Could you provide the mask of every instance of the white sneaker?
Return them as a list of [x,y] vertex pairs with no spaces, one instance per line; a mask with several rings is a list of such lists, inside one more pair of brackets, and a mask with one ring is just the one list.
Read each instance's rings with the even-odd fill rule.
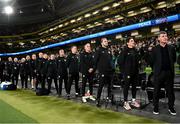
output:
[[82,98],[82,102],[85,103],[87,102],[86,97],[84,95]]
[[128,102],[124,102],[124,106],[123,107],[127,110],[131,110],[131,108]]
[[97,100],[91,95],[90,94],[89,99],[91,99],[93,101]]
[[131,102],[131,105],[137,108],[141,107],[140,106],[140,104],[135,100]]
[[168,110],[170,114],[175,116],[177,114],[174,108],[171,108]]

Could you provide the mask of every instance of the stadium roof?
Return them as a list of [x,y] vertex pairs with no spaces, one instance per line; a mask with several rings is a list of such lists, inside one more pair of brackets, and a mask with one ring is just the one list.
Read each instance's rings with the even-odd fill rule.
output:
[[[10,25],[27,24],[40,22],[47,21],[51,21],[60,18],[64,17],[77,12],[83,9],[86,9],[98,3],[100,3],[104,1],[105,0],[0,0],[0,17],[1,15],[0,23],[1,27],[3,25]],[[5,10],[5,7],[8,7],[6,6],[12,7],[13,11],[13,14],[9,15],[8,16]]]
[[[61,0],[61,3],[54,6],[62,6],[62,8],[55,7],[54,11],[50,10],[42,12],[38,14],[30,15],[23,13],[19,14],[15,11],[12,15],[8,15],[1,13],[4,16],[10,20],[16,22],[16,21],[20,24],[27,23],[25,22],[30,19],[32,24],[33,20],[34,19],[34,22],[38,22],[37,18],[41,15],[46,18],[41,21],[46,21],[51,18],[47,18],[46,14],[50,14],[54,21],[49,21],[52,23],[45,23],[44,27],[38,29],[30,32],[26,32],[13,34],[3,35],[1,33],[3,31],[1,27],[0,35],[0,43],[2,48],[10,48],[15,50],[15,48],[22,49],[22,48],[26,49],[43,46],[48,44],[52,44],[66,40],[98,32],[113,28],[122,27],[128,25],[153,19],[160,18],[168,16],[179,13],[178,9],[180,5],[180,1],[176,0],[172,2],[170,1],[159,0],[158,2],[155,0],[95,0],[92,2],[94,0],[79,0],[73,3],[73,0]],[[159,26],[150,28],[146,31],[142,30],[138,31],[133,31],[125,34],[141,37],[144,35],[147,37],[147,33],[154,34],[166,26]],[[171,29],[179,32],[179,22],[174,24],[169,24],[167,29]],[[117,39],[121,39],[125,36],[122,32],[121,34],[117,35]],[[36,4],[40,5],[44,5],[46,4],[41,4],[36,1],[40,1],[41,2],[45,0],[39,0],[35,1],[33,0],[30,2],[34,1],[34,6],[36,2]],[[14,26],[15,32],[19,29],[24,29],[19,26]],[[8,23],[8,26],[3,26],[7,28],[11,24],[15,25],[16,23],[5,22]],[[16,20],[14,16],[21,18],[22,22]],[[30,28],[24,25],[25,29],[29,29]],[[34,27],[39,27],[36,23]],[[77,3],[79,1],[83,2],[85,3]],[[91,5],[87,3],[91,1]],[[78,7],[82,5],[84,7]],[[47,2],[51,0],[47,0]],[[72,3],[68,3],[71,1]],[[18,0],[15,1],[18,2]],[[34,18],[29,17],[34,17]]]

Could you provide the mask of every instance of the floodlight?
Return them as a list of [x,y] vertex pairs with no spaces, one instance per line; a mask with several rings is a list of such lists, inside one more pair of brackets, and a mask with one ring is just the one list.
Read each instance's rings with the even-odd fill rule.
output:
[[13,13],[13,8],[11,6],[8,6],[4,7],[4,13],[8,14],[8,15]]

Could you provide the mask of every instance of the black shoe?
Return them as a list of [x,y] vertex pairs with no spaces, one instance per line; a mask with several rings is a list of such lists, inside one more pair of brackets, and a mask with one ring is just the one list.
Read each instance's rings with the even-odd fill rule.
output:
[[79,97],[79,93],[75,93],[75,96],[78,97]]
[[100,102],[101,101],[97,101],[96,104],[97,107],[101,107]]
[[70,100],[70,94],[67,94],[67,100]]
[[176,114],[176,112],[174,108],[169,108],[169,110],[168,110],[170,114],[175,116]]
[[158,115],[159,114],[159,110],[158,107],[154,107],[153,114]]

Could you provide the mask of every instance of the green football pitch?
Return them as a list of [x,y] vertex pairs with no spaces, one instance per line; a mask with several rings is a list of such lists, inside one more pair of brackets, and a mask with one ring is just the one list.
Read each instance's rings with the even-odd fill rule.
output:
[[79,103],[75,103],[75,102],[50,96],[36,96],[34,92],[30,91],[16,90],[18,91],[0,91],[0,123],[133,123],[161,123],[160,121],[137,116],[133,115],[129,115],[124,113],[116,112],[95,107],[92,106]]

